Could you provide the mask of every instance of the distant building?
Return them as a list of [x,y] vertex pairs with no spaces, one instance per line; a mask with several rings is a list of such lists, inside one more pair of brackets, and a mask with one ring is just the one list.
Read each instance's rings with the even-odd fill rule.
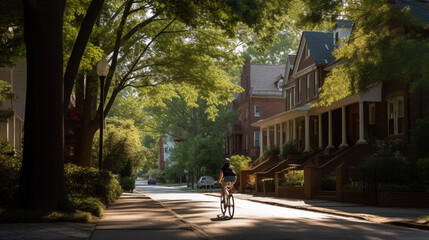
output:
[[285,105],[282,93],[282,88],[284,83],[285,69],[285,65],[263,65],[251,64],[250,60],[246,60],[239,84],[245,91],[238,95],[230,107],[237,112],[237,121],[230,129],[228,135],[224,140],[224,153],[228,156],[239,154],[243,154],[255,159],[260,155],[260,134],[259,129],[250,125],[262,119],[268,118],[284,111]]
[[0,103],[0,140],[7,139],[12,143],[18,156],[22,155],[22,142],[25,111],[26,91],[26,81],[27,77],[26,64],[26,60],[21,60],[13,67],[0,67],[0,79],[8,83],[12,86],[12,92],[17,96],[17,100],[9,100]]
[[159,167],[162,171],[163,170],[175,164],[176,163],[171,160],[171,155],[172,151],[175,147],[177,142],[182,142],[186,139],[185,138],[180,136],[172,136],[168,134],[165,134],[165,135],[161,137],[158,144],[159,144],[160,157],[159,162]]

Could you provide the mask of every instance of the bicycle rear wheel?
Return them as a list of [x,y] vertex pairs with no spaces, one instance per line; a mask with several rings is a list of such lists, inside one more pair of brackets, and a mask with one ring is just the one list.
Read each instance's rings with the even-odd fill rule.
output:
[[231,193],[228,197],[228,212],[231,219],[233,218],[235,211],[235,204],[234,197]]

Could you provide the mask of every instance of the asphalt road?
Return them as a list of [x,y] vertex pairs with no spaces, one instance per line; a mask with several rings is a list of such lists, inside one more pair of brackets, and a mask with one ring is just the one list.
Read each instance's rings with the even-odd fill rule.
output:
[[275,206],[243,200],[235,199],[236,211],[233,219],[229,220],[220,217],[219,198],[199,193],[186,192],[176,188],[157,185],[147,185],[147,182],[137,180],[136,187],[143,193],[161,204],[180,220],[192,228],[202,239],[261,239],[265,240],[278,239],[391,239],[429,239],[429,232],[425,231],[388,225],[371,223],[355,219],[336,216],[327,214]]

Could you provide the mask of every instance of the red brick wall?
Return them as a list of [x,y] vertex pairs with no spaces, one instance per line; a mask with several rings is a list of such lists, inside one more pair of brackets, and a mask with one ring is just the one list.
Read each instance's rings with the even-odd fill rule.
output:
[[295,198],[301,199],[305,198],[304,191],[304,187],[302,186],[278,186],[278,195],[276,196],[280,197]]

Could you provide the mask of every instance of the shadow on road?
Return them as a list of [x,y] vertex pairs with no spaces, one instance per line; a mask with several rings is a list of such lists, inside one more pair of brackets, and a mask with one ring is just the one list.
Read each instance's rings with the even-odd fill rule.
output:
[[227,221],[232,219],[228,216],[225,216],[220,214],[216,216],[218,217],[216,218],[212,218],[209,220],[214,221]]

